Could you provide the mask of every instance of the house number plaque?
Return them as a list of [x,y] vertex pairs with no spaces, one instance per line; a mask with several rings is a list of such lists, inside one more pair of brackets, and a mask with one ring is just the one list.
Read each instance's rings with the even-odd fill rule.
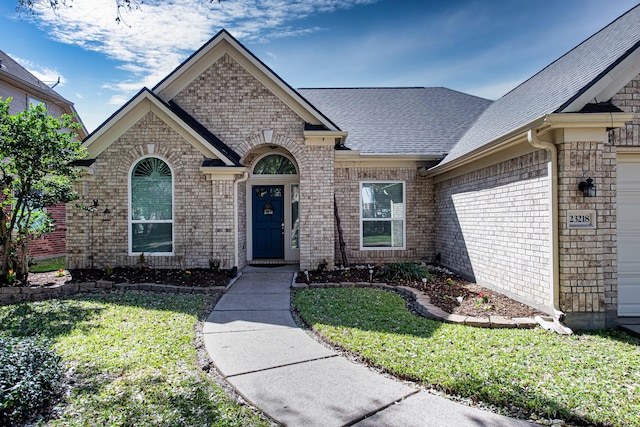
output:
[[568,210],[567,213],[567,228],[572,229],[592,229],[596,228],[596,210]]

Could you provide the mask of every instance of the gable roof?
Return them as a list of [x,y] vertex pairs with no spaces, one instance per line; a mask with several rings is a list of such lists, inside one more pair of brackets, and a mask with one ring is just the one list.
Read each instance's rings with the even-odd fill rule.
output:
[[192,81],[199,76],[216,61],[225,54],[229,55],[267,88],[306,122],[312,125],[323,126],[325,130],[339,131],[339,127],[312,105],[228,32],[224,29],[219,32],[175,69],[153,88],[153,92],[167,102],[171,99]]
[[62,108],[65,113],[75,115],[82,128],[78,130],[81,138],[86,136],[86,130],[75,109],[72,102],[64,98],[45,83],[40,80],[22,66],[2,50],[0,50],[0,80],[9,81],[13,86],[18,87],[39,97],[48,102],[52,102]]
[[509,135],[533,126],[548,114],[587,111],[592,109],[583,110],[587,104],[608,101],[611,97],[640,72],[640,4],[629,11],[532,77],[492,104],[480,117],[453,148],[447,156],[435,169],[490,145],[494,142]]
[[239,162],[240,156],[176,105],[171,105],[165,102],[147,88],[143,88],[130,100],[114,113],[83,141],[90,158],[95,158],[128,129],[149,112],[152,112],[204,154],[205,160],[218,159],[220,165],[238,167],[242,166]]
[[492,101],[440,87],[409,87],[405,88],[331,88],[300,89],[297,91],[322,111],[341,128],[349,132],[347,147],[365,154],[412,154],[427,155],[439,159],[444,157],[447,153]]

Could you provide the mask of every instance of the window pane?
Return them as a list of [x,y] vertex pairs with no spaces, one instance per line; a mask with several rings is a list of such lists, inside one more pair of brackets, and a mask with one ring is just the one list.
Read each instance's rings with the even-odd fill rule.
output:
[[291,234],[291,248],[295,249],[299,248],[299,184],[291,184],[291,221],[292,225]]
[[363,221],[363,247],[404,247],[403,236],[403,221],[397,221]]
[[157,252],[172,252],[172,224],[168,223],[157,223],[153,224],[143,223],[132,224],[132,252],[144,252],[148,253]]
[[361,190],[362,218],[404,218],[404,213],[403,188],[403,183],[364,183]]
[[274,155],[270,155],[263,158],[259,161],[254,168],[254,174],[298,174],[295,166],[287,157],[275,154]]
[[171,173],[169,168],[162,160],[155,158],[149,158],[141,160],[133,171],[131,179],[132,215],[132,220],[172,220],[172,188]]

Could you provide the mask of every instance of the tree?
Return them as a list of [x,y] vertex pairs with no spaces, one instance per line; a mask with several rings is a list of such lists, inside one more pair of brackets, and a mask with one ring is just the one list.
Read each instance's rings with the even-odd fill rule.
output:
[[28,273],[27,255],[29,240],[51,230],[53,224],[49,215],[44,211],[45,207],[76,199],[71,185],[79,177],[78,170],[73,167],[73,162],[87,156],[76,130],[81,126],[72,115],[65,114],[58,118],[51,117],[43,104],[31,105],[29,109],[14,115],[9,115],[9,105],[12,99],[0,100],[0,180],[1,197],[0,202],[0,241],[3,252],[2,257],[1,277],[11,281],[15,279],[25,280]]
[[[16,11],[23,12],[33,13],[34,7],[38,4],[51,9],[55,11],[61,7],[71,7],[73,0],[17,0]],[[144,0],[114,0],[117,15],[115,20],[119,23],[123,22],[122,17],[122,10],[130,11],[140,9],[140,7],[144,2]],[[223,0],[202,0],[212,3],[216,1],[219,3]]]

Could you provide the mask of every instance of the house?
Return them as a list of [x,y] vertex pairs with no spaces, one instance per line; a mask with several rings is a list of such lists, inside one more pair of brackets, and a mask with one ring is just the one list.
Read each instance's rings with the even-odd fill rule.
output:
[[640,48],[640,9],[638,5],[496,102],[443,88],[383,88],[293,89],[226,31],[221,31],[151,90],[144,88],[84,140],[90,156],[82,165],[86,176],[77,188],[82,199],[107,207],[90,212],[67,207],[67,260],[69,268],[134,265],[141,253],[156,268],[208,267],[216,261],[224,268],[242,268],[248,264],[295,263],[303,270],[328,265],[406,261],[435,261],[481,284],[560,317],[572,328],[615,327],[623,316],[640,316],[640,219],[635,212],[640,204]]
[[[48,85],[41,81],[0,49],[0,99],[12,98],[9,108],[9,113],[14,114],[26,110],[30,104],[36,105],[41,103],[45,104],[49,114],[55,117],[65,114],[77,115],[72,102],[67,100],[56,92]],[[56,256],[63,256],[65,252],[65,204],[58,204],[53,206],[45,208],[50,214],[54,222],[54,231],[34,240],[29,246],[30,256],[34,258],[46,258]],[[87,135],[83,126],[78,132],[79,136],[84,139]]]

